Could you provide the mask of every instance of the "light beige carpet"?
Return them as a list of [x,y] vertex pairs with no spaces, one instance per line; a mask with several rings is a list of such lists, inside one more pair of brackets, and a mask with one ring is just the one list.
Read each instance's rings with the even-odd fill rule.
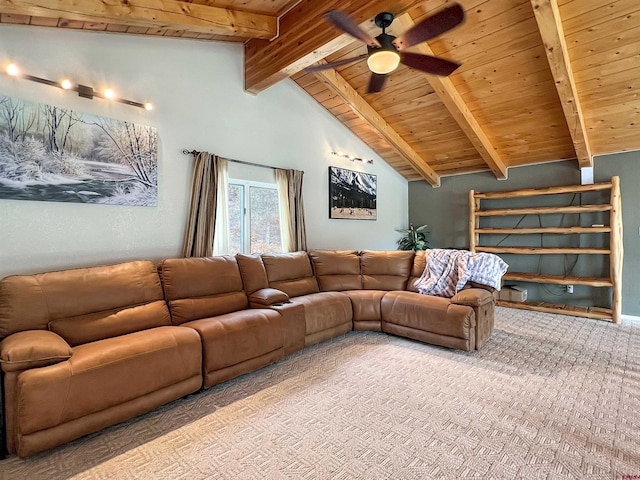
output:
[[101,479],[423,479],[436,478],[616,479],[640,477],[640,322],[627,321],[619,326],[593,320],[499,308],[494,336],[481,352],[468,353],[431,346],[383,334],[355,332],[307,349],[269,367],[163,407],[151,413],[26,460],[11,457],[0,462],[0,479]]

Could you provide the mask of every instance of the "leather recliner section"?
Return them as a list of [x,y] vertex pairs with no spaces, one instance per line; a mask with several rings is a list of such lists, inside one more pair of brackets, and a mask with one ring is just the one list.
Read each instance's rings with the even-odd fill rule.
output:
[[[162,327],[76,346],[70,359],[51,366],[24,371],[18,376],[16,388],[16,452],[21,456],[29,455],[53,445],[42,445],[33,439],[48,437],[46,432],[56,430],[53,436],[58,438],[54,444],[73,439],[76,435],[67,435],[75,429],[56,428],[92,414],[108,411],[113,415],[114,423],[122,419],[121,405],[137,401],[156,392],[167,389],[173,391],[177,398],[198,390],[202,382],[200,340],[196,332],[176,327]],[[162,404],[151,401],[142,401],[153,409]],[[87,424],[81,435],[96,431]]]
[[250,308],[237,261],[231,256],[165,259],[158,266],[173,322],[197,331],[202,341],[203,387],[207,388],[224,381],[273,363],[284,356],[284,333],[282,316],[278,311],[267,308]]
[[202,383],[200,338],[196,332],[172,326],[155,265],[148,261],[135,261],[117,265],[8,277],[0,281],[0,329],[5,337],[0,344],[0,359],[4,373],[6,434],[8,450],[24,457],[111,425],[198,390]]
[[[284,355],[289,355],[305,347],[305,313],[303,305],[291,302],[288,295],[281,290],[270,288],[265,266],[260,255],[237,254],[236,257],[246,292],[249,298],[249,303],[252,308],[267,308],[275,310],[282,316],[284,336]],[[286,259],[297,263],[305,258],[301,257],[297,258],[287,255]],[[306,265],[302,264],[297,267],[306,274]],[[310,290],[315,290],[312,285]],[[283,279],[282,275],[278,278]]]
[[384,332],[396,334],[423,341],[449,347],[472,351],[475,347],[475,328],[476,324],[474,311],[471,307],[453,304],[448,298],[430,297],[427,302],[423,300],[423,296],[410,292],[395,291],[386,293],[381,302],[382,328]]
[[282,324],[282,317],[277,311],[268,309],[247,309],[212,317],[205,318],[185,323],[181,326],[191,328],[198,332],[202,340],[203,346],[203,361],[204,380],[203,387],[207,388],[242,374],[255,370],[278,360],[284,356],[284,334]]
[[290,301],[294,304],[299,304],[304,307],[305,329],[305,345],[308,346],[342,334],[352,330],[352,307],[348,296],[340,292],[320,292],[312,267],[310,259],[306,252],[297,252],[282,254],[263,254],[262,256],[270,288],[282,290],[290,296]]

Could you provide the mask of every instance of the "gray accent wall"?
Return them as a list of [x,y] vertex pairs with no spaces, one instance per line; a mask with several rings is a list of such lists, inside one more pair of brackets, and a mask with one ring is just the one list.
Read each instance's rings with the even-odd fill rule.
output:
[[[441,178],[441,187],[434,188],[423,181],[409,182],[409,220],[415,226],[428,224],[428,239],[432,248],[468,249],[469,190],[484,192],[580,184],[580,172],[574,160],[508,169],[508,180],[498,180],[489,172]],[[640,316],[640,297],[637,287],[640,283],[640,268],[637,261],[640,250],[640,151],[595,157],[594,163],[594,182],[605,182],[615,175],[620,176],[624,233],[623,301],[622,315]],[[510,265],[510,271],[521,271],[588,276],[608,276],[608,258],[598,255],[501,255]],[[522,283],[528,292],[529,299],[562,304],[590,305],[609,307],[611,289],[574,286],[574,294],[566,294],[563,286]],[[509,246],[557,246],[598,247],[608,244],[608,234],[585,235],[539,235],[483,236],[481,244]],[[520,227],[608,224],[608,214],[561,215],[486,217],[482,220],[482,227],[515,227],[518,222]],[[607,192],[562,195],[516,199],[483,201],[483,208],[515,208],[527,206],[545,206],[601,203],[608,202],[609,196]]]

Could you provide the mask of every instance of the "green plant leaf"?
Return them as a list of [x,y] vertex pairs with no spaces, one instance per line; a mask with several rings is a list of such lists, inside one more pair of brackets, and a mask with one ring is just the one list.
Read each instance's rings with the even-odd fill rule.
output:
[[425,231],[428,226],[424,225],[414,228],[413,224],[410,224],[410,229],[396,229],[396,231],[404,235],[397,242],[398,248],[401,250],[426,250],[428,247]]

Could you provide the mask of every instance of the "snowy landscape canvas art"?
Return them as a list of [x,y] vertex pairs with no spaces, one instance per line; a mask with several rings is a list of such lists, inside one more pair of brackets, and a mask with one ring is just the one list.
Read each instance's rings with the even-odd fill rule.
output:
[[344,219],[377,220],[377,179],[375,175],[329,166],[329,216],[333,219]]
[[158,190],[158,162],[157,133],[154,127],[78,112],[74,110],[0,95],[0,198],[16,200],[32,200],[138,206],[157,206]]

